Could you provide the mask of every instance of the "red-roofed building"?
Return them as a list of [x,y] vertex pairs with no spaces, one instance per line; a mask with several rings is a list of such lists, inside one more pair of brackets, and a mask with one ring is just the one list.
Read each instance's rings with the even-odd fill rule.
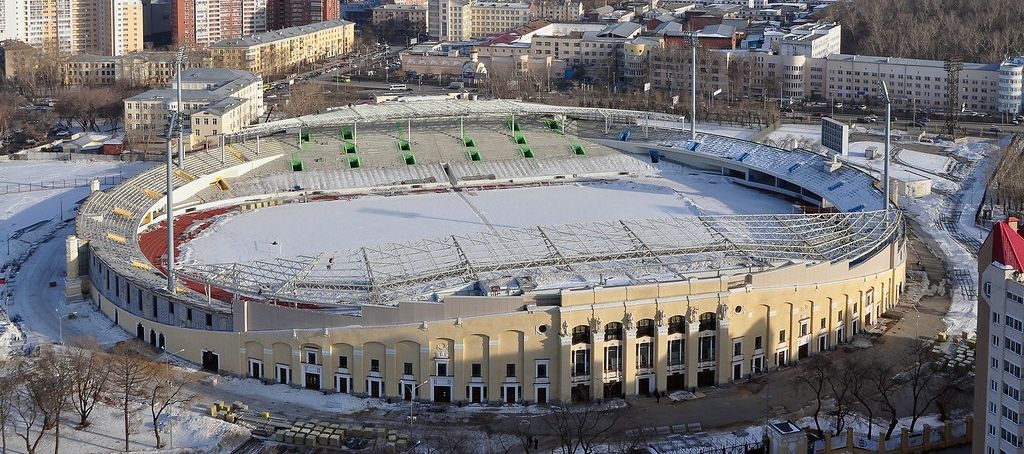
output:
[[978,267],[979,273],[976,335],[977,345],[976,350],[973,452],[1019,452],[1024,436],[1021,424],[1007,422],[1021,418],[1024,413],[1020,392],[1024,387],[1024,359],[1024,271],[1024,239],[1021,235],[1019,219],[1011,217],[995,224],[978,253]]

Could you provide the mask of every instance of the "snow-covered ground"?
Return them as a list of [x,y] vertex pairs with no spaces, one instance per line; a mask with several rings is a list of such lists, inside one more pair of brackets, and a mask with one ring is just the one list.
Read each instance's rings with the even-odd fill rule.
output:
[[987,235],[987,230],[977,227],[974,222],[974,216],[983,198],[988,175],[995,164],[992,153],[999,146],[987,141],[973,140],[966,143],[953,146],[950,150],[954,155],[971,157],[972,169],[956,193],[951,196],[936,194],[909,201],[906,208],[907,214],[920,224],[929,242],[943,258],[954,279],[950,310],[944,319],[950,333],[954,334],[975,329],[977,317],[976,288],[978,278],[977,271],[977,247]]
[[947,173],[954,162],[951,157],[905,149],[900,149],[896,155],[896,159],[912,167],[934,174],[942,174]]
[[[884,168],[884,164],[880,153],[885,148],[883,142],[866,141],[850,142],[848,155],[840,159],[862,169],[869,170],[871,174],[880,179]],[[912,181],[926,178],[932,181],[933,189],[942,192],[955,192],[959,186],[956,182],[938,174],[942,172],[930,172],[920,167],[902,164],[893,158],[890,162],[890,174],[893,178],[906,181]],[[912,160],[936,168],[940,163],[939,159],[930,159],[917,156],[918,155],[934,156],[951,161],[949,158],[906,150],[901,150],[896,158],[900,158],[905,152],[916,153],[916,155],[910,155]],[[875,157],[870,160],[866,158],[866,151],[870,148],[874,148]]]
[[[719,125],[715,123],[698,122],[695,128],[698,133],[702,132],[746,140],[750,140],[759,130],[754,128],[750,128],[739,126],[723,125]],[[689,126],[687,123],[687,129]]]
[[765,137],[765,141],[772,141],[776,143],[792,138],[793,139],[820,143],[821,137],[821,128],[820,124],[782,124],[780,127]]
[[183,263],[216,263],[271,259],[280,256],[313,255],[325,251],[339,251],[390,242],[398,242],[499,229],[592,221],[714,214],[792,212],[791,203],[783,199],[742,187],[721,176],[688,171],[671,164],[662,166],[661,176],[641,177],[637,180],[538,187],[388,196],[369,196],[348,200],[288,204],[249,212],[225,214],[195,239],[182,247]]

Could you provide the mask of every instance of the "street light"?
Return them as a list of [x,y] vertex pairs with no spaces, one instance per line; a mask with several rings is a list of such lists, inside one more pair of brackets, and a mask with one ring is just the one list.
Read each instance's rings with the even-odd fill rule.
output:
[[413,387],[410,393],[410,407],[409,420],[410,426],[415,420],[415,416],[414,418],[413,412],[415,401],[413,397],[418,389],[419,388],[429,382],[429,380],[424,380],[424,381]]
[[891,147],[891,99],[884,80],[880,80],[879,82],[886,105],[885,134],[883,161],[883,199],[885,215],[888,216],[889,204],[889,166]]
[[60,309],[59,307],[54,309],[57,314],[59,330],[59,342],[62,346],[64,344],[63,340],[62,331],[62,317],[60,313]]

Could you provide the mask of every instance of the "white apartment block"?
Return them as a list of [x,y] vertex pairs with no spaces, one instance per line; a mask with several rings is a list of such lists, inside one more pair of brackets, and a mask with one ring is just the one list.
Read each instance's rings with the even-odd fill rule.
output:
[[441,41],[467,41],[472,35],[472,16],[471,5],[468,0],[428,0],[428,9],[429,35]]
[[798,55],[815,58],[821,58],[840,53],[841,37],[841,26],[835,23],[809,23],[792,28],[789,33],[783,36],[779,42],[778,54],[793,56]]
[[979,252],[980,284],[978,313],[975,391],[973,452],[983,454],[1000,454],[1019,453],[1024,445],[1024,406],[1021,401],[1024,384],[1024,304],[1024,280],[1021,276],[1024,254],[1024,240],[1019,233],[1016,217],[995,225]]
[[535,56],[546,57],[565,61],[566,65],[587,68],[597,72],[595,76],[606,78],[617,66],[624,44],[638,36],[642,27],[638,24],[629,22],[608,25],[600,24],[553,24],[543,27],[532,35],[531,53]]
[[1024,88],[1024,57],[1020,56],[1008,58],[999,66],[999,112],[1009,114],[1016,114],[1024,110],[1024,98],[1022,98],[1022,88]]
[[485,37],[504,33],[517,28],[529,22],[532,17],[532,8],[530,3],[508,2],[476,2],[471,5],[471,37]]
[[143,33],[142,26],[142,0],[26,0],[22,2],[11,0],[3,0],[3,14],[0,37],[22,41],[32,46],[67,55],[86,53],[109,55],[120,55],[141,50]]
[[[190,141],[192,149],[215,145],[220,135],[234,133],[246,126],[264,113],[262,79],[259,75],[240,70],[200,68],[182,71],[182,110],[190,127]],[[177,108],[177,92],[173,83],[170,88],[150,90],[124,100],[125,113],[124,122],[126,131],[135,130],[148,130],[163,134],[169,113]]]

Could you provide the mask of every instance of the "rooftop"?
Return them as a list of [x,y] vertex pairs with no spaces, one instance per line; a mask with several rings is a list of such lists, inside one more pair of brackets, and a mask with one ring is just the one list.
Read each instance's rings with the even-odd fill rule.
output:
[[251,47],[251,46],[270,43],[289,39],[337,27],[350,26],[354,26],[353,22],[342,20],[332,20],[301,26],[292,27],[253,35],[248,37],[224,40],[217,42],[211,48]]
[[[946,62],[938,60],[929,60],[892,57],[863,56],[859,55],[842,54],[832,54],[825,58],[835,61],[843,61],[872,64],[884,64],[910,66],[930,67],[943,69]],[[969,63],[963,63],[963,70],[999,71],[999,64]]]

